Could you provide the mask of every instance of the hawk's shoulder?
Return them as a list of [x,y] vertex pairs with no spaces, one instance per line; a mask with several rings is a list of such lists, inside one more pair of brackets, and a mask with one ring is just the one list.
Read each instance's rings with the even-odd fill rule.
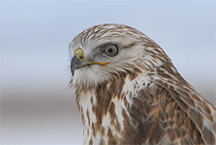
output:
[[216,111],[215,107],[199,95],[190,85],[182,84],[179,82],[173,82],[157,78],[156,79],[147,81],[140,80],[137,84],[136,90],[133,94],[131,98],[131,103],[128,103],[127,108],[134,126],[138,132],[132,132],[128,137],[130,143],[145,143],[154,144],[169,143],[192,144],[215,144],[216,130]]

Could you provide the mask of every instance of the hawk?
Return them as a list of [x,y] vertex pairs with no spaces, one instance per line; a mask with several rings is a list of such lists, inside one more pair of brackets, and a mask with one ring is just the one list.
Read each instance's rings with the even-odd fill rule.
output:
[[72,54],[72,58],[70,66],[72,75],[69,85],[75,89],[76,101],[82,117],[83,127],[83,144],[216,144],[216,107],[203,98],[179,73],[173,64],[171,60],[160,46],[144,34],[136,29],[125,25],[117,24],[102,24],[88,28],[75,37],[70,44],[70,49]]

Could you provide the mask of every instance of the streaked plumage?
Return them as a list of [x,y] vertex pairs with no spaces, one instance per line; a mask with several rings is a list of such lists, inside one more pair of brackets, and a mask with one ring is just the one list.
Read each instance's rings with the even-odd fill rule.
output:
[[178,72],[172,63],[170,59],[159,45],[138,30],[125,25],[109,24],[104,24],[91,27],[85,30],[75,37],[70,44],[70,47],[73,58],[71,62],[71,69],[73,76],[69,84],[75,89],[76,100],[81,114],[84,129],[83,134],[83,144],[215,144],[216,136],[216,108],[206,100],[189,84],[184,79]]

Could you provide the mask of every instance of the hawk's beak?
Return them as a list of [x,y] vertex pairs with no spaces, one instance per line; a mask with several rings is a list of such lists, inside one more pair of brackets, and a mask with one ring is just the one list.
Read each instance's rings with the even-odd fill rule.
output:
[[72,59],[70,69],[71,67],[71,72],[73,77],[74,75],[75,70],[83,67],[87,64],[86,63],[78,58],[76,54]]
[[79,69],[88,65],[95,64],[106,65],[109,63],[105,62],[101,62],[85,61],[84,56],[83,50],[80,48],[76,50],[75,53],[75,54],[71,61],[71,67],[70,65],[72,76],[74,76],[75,70],[78,69]]

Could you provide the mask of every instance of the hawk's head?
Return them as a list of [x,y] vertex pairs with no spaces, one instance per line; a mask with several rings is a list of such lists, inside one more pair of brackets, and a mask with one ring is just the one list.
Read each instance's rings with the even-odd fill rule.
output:
[[82,32],[74,38],[70,45],[71,52],[73,57],[71,61],[71,70],[73,77],[72,85],[79,88],[90,88],[96,86],[96,85],[122,75],[126,73],[137,73],[141,71],[146,74],[154,72],[155,67],[159,66],[166,62],[171,61],[168,57],[160,47],[152,40],[142,33],[136,29],[125,25],[111,24],[103,24],[88,28]]

